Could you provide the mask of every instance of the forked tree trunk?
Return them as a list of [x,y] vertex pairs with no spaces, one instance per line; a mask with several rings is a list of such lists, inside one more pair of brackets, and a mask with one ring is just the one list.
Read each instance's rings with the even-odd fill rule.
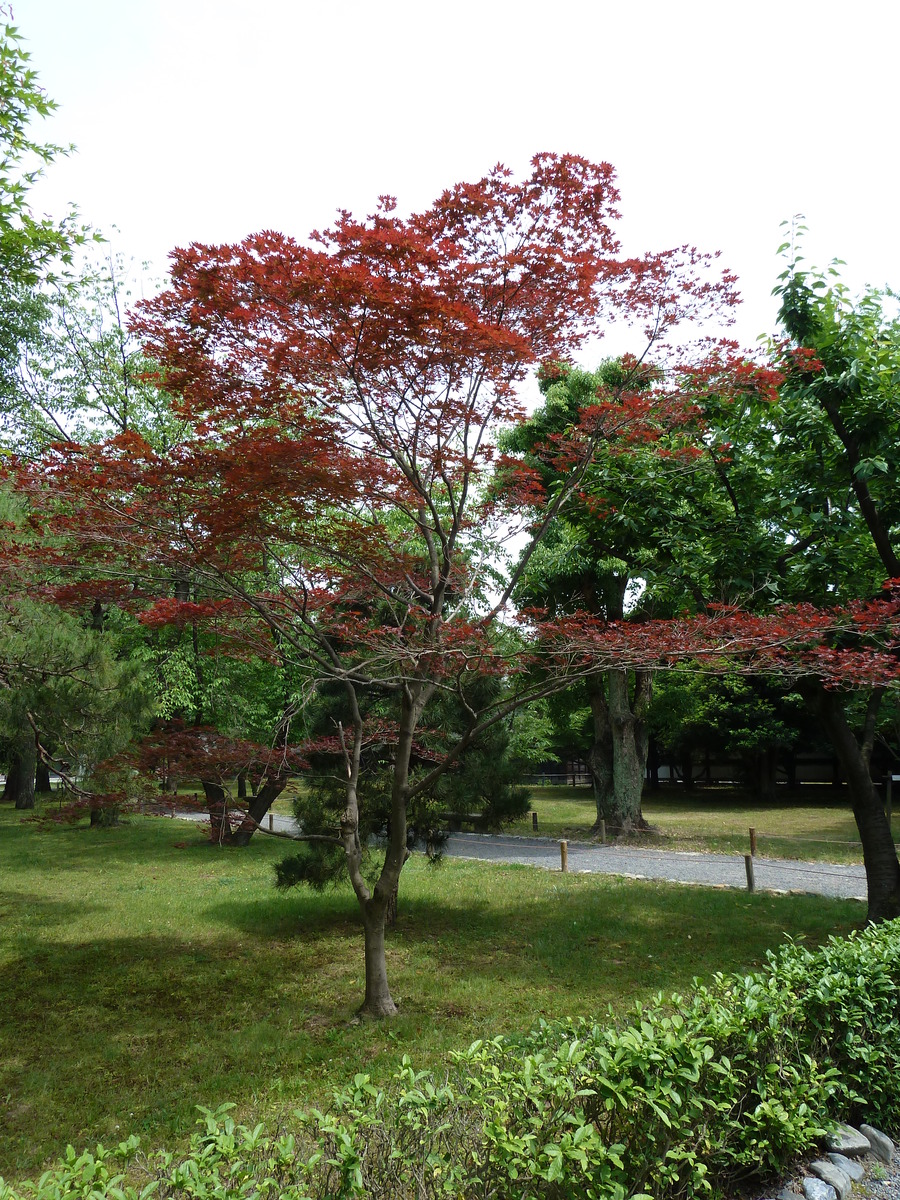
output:
[[871,779],[868,762],[849,725],[840,695],[826,689],[819,679],[802,680],[800,690],[815,713],[819,716],[828,735],[847,785],[853,811],[863,848],[868,898],[868,920],[878,922],[900,916],[900,865],[882,802]]
[[261,786],[248,805],[247,813],[240,825],[231,836],[231,843],[237,846],[244,846],[248,845],[253,835],[268,813],[272,805],[285,788],[286,780],[281,779],[267,782]]
[[401,691],[397,741],[394,756],[388,843],[383,867],[377,883],[370,893],[361,871],[362,854],[359,838],[357,789],[361,740],[361,721],[355,732],[353,754],[348,756],[347,806],[340,826],[351,880],[359,903],[364,927],[366,984],[364,1001],[359,1011],[361,1015],[380,1019],[396,1015],[397,1009],[388,985],[385,946],[385,935],[389,909],[396,906],[400,874],[409,856],[407,845],[407,807],[409,796],[409,776],[414,734],[427,701],[434,690],[434,684],[408,684]]

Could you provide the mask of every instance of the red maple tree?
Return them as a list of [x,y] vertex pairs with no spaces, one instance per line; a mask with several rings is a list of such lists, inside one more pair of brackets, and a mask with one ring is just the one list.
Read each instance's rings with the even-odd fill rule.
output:
[[[191,435],[163,455],[132,433],[94,447],[62,447],[25,481],[37,521],[53,521],[55,566],[99,581],[139,581],[141,594],[156,598],[142,616],[147,623],[214,620],[233,652],[288,660],[301,689],[341,688],[345,715],[334,732],[346,775],[344,810],[330,840],[342,849],[365,929],[366,1013],[381,1016],[395,1012],[385,967],[385,914],[406,860],[408,804],[447,770],[481,731],[530,699],[561,686],[568,666],[529,676],[521,649],[501,652],[493,629],[505,619],[516,573],[497,583],[498,547],[511,528],[509,507],[487,486],[497,462],[493,431],[522,418],[519,386],[537,362],[570,358],[581,342],[617,318],[644,330],[660,380],[687,378],[668,342],[677,326],[725,314],[736,299],[733,279],[691,248],[623,258],[612,229],[618,200],[611,167],[574,156],[543,154],[522,181],[500,166],[478,181],[448,189],[428,210],[402,219],[389,197],[364,221],[342,212],[333,228],[303,244],[269,231],[228,247],[196,245],[173,252],[170,289],[141,307],[136,324]],[[363,877],[359,820],[361,762],[370,696],[380,696],[393,711],[390,732],[378,731],[391,756],[389,836],[383,866],[374,887]],[[657,387],[650,415],[639,359],[615,396],[616,436],[651,437],[654,422],[673,419],[693,400],[676,382]],[[467,728],[428,767],[412,770],[416,734],[434,697],[449,691],[468,714]],[[550,501],[528,534],[533,547],[578,485],[594,439],[611,433],[599,420],[572,462],[569,481]],[[487,671],[505,682],[485,707],[475,704],[468,682]]]

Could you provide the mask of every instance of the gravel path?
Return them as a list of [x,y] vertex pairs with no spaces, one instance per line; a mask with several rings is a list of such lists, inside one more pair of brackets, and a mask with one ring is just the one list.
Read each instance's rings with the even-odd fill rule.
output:
[[[573,841],[568,843],[568,869],[572,872],[598,873],[701,885],[747,888],[744,856],[670,851]],[[756,890],[806,892],[823,896],[866,900],[865,872],[862,865],[757,858],[753,859]],[[444,852],[453,857],[529,865],[552,870],[560,870],[560,846],[558,841],[544,838],[459,833],[450,835]],[[273,828],[281,832],[291,832],[295,827],[292,817],[273,814]],[[206,820],[205,814],[181,811],[177,816],[196,821]]]
[[[607,874],[688,883],[746,888],[744,856],[643,849],[606,844],[568,842],[568,867],[570,871]],[[757,858],[753,860],[756,889],[776,891],[802,891],[830,897],[866,899],[865,871],[862,865],[852,865]],[[454,834],[449,839],[445,852],[457,857],[527,864],[557,870],[561,867],[559,842],[548,839],[504,835]]]

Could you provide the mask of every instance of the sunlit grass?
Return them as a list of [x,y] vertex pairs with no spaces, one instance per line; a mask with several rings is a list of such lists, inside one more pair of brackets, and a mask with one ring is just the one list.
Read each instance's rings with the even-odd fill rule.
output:
[[389,939],[389,972],[401,1015],[387,1024],[355,1023],[363,986],[362,937],[352,893],[275,892],[272,865],[285,851],[284,843],[257,838],[246,851],[210,847],[197,827],[163,818],[140,818],[113,830],[55,827],[45,833],[4,806],[0,816],[0,1173],[10,1178],[29,1173],[66,1147],[135,1130],[151,1143],[184,1135],[194,1121],[193,1105],[237,1101],[243,1116],[273,1117],[277,1111],[327,1099],[328,1091],[362,1069],[385,1079],[406,1051],[425,1066],[477,1037],[526,1028],[542,1016],[601,1014],[660,989],[685,988],[693,976],[750,966],[788,935],[817,941],[864,919],[862,904],[807,897],[779,897],[449,860],[431,869],[416,855],[403,874],[399,922]]
[[[817,789],[816,796],[790,795],[772,804],[760,804],[730,790],[709,788],[686,794],[677,791],[645,794],[641,810],[655,832],[639,837],[642,844],[666,849],[746,854],[750,852],[749,828],[756,829],[758,856],[841,862],[862,862],[862,854],[854,819],[847,800],[831,800],[826,789]],[[586,788],[537,787],[529,789],[531,810],[538,812],[538,836],[575,840],[591,838],[596,812],[591,792]],[[522,835],[534,834],[531,816],[510,826],[509,832]],[[900,812],[894,811],[892,826],[895,840],[900,839]]]

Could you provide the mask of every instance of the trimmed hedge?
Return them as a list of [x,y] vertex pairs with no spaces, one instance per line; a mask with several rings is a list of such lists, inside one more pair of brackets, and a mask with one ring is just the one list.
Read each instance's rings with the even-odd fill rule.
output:
[[863,1117],[888,1129],[900,1126],[900,922],[895,920],[810,951],[793,943],[770,955],[765,969],[745,976],[718,976],[689,996],[660,997],[631,1011],[627,1025],[546,1022],[526,1036],[494,1038],[455,1055],[444,1080],[416,1070],[407,1058],[387,1089],[378,1088],[362,1073],[336,1098],[332,1111],[297,1113],[290,1127],[271,1133],[235,1125],[226,1105],[214,1112],[205,1109],[185,1158],[162,1151],[143,1157],[135,1136],[113,1149],[78,1155],[70,1146],[63,1164],[15,1190],[0,1180],[0,1200],[252,1200],[269,1196],[294,1200],[348,1200],[352,1197],[595,1200],[713,1196],[742,1181],[776,1174],[822,1139],[837,1119]]

